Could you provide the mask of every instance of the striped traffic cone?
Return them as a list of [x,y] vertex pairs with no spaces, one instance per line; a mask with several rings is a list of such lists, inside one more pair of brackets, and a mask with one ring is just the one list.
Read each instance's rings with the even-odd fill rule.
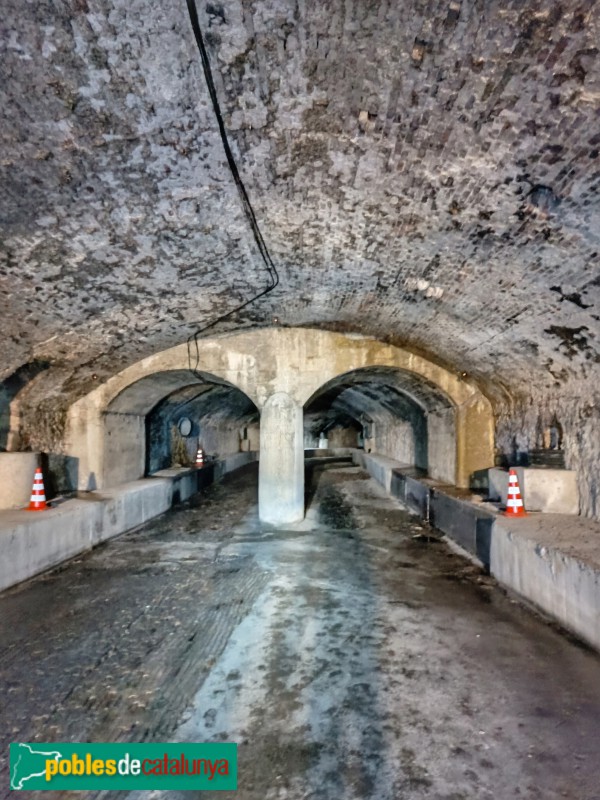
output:
[[26,510],[31,511],[40,511],[49,509],[50,507],[46,502],[42,471],[38,466],[35,473],[30,503]]
[[197,452],[196,461],[196,467],[203,467],[204,465],[204,453],[202,448],[198,448]]
[[505,516],[514,517],[523,517],[527,516],[522,499],[516,471],[513,469],[509,469],[509,478],[506,510],[503,512]]

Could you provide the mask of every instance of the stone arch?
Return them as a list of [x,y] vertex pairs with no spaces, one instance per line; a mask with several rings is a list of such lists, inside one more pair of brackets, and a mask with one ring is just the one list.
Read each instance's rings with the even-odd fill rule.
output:
[[[226,459],[240,453],[258,451],[259,411],[251,399],[237,388],[225,383],[206,382],[188,385],[174,390],[160,400],[146,416],[146,474],[151,475],[161,470],[170,468],[174,463],[183,466],[195,465],[197,452],[200,447],[207,459]],[[181,426],[182,420],[187,420],[184,434]]]
[[[208,403],[208,396],[218,388],[224,390],[228,389],[246,399],[247,403],[256,411],[256,407],[252,400],[237,387],[217,376],[203,372],[196,377],[188,370],[163,370],[147,375],[130,384],[112,399],[103,410],[103,440],[102,485],[107,485],[134,480],[146,474],[148,463],[149,439],[148,417],[153,410],[170,396],[176,395],[186,388],[195,388],[204,395],[204,402]],[[221,392],[221,400],[226,402],[228,397]],[[165,445],[171,452],[170,442]]]
[[451,399],[430,381],[400,368],[372,366],[349,371],[330,380],[317,390],[305,403],[305,414],[329,407],[335,415],[337,408],[355,419],[369,433],[364,444],[367,451],[374,445],[375,451],[404,463],[426,470],[431,477],[449,483],[455,483],[456,453],[455,406]]
[[[300,408],[324,384],[342,374],[365,367],[396,368],[435,388],[447,397],[454,407],[456,427],[456,484],[468,487],[470,473],[493,465],[493,416],[490,403],[477,386],[426,358],[369,337],[305,328],[263,328],[200,340],[199,367],[202,371],[241,390],[261,409],[275,392],[285,391]],[[144,377],[177,370],[190,375],[187,345],[179,345],[151,356],[123,370],[74,404],[69,411],[66,451],[79,459],[80,488],[87,488],[91,473],[101,476],[98,485],[115,485],[114,477],[105,472],[103,464],[103,416],[113,400],[131,385]]]
[[147,459],[147,416],[163,399],[188,387],[197,386],[199,390],[213,386],[226,387],[241,393],[256,410],[255,402],[239,388],[222,377],[203,371],[193,375],[190,370],[181,368],[169,369],[166,364],[164,369],[153,372],[141,372],[140,376],[130,382],[120,380],[111,386],[112,380],[74,405],[69,413],[69,434],[72,442],[82,444],[80,459],[86,467],[82,472],[80,464],[80,489],[105,488],[143,477],[146,471]]

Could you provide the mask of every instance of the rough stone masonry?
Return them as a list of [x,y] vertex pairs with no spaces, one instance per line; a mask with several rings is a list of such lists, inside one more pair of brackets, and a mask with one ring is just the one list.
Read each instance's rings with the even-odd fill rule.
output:
[[[230,0],[223,4],[197,2],[231,143],[259,221],[282,278],[279,289],[229,322],[227,326],[309,326],[368,334],[419,352],[478,383],[496,405],[498,450],[528,449],[555,415],[563,427],[567,465],[578,470],[584,513],[600,515],[598,359],[600,125],[599,4],[593,0],[536,1],[418,0]],[[267,280],[226,165],[183,0],[59,0],[51,2],[4,0],[1,34],[1,251],[2,412],[18,394],[22,447],[60,448],[65,406],[119,369],[175,343],[260,290]]]

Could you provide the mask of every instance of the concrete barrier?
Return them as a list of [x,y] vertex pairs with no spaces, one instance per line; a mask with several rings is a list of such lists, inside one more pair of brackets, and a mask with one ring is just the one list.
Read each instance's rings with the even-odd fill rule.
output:
[[[600,651],[600,524],[592,520],[565,514],[533,513],[523,519],[513,520],[498,514],[496,507],[472,502],[469,493],[416,475],[415,470],[395,464],[390,477],[390,491],[411,511],[422,519],[427,519],[427,512],[431,524],[480,561],[500,583]],[[356,460],[382,485],[386,485],[388,459],[362,453]]]
[[39,462],[40,454],[29,452],[2,452],[0,456],[0,509],[13,509],[22,508],[29,503],[35,470]]
[[486,511],[462,498],[451,495],[448,490],[432,488],[430,492],[430,511],[429,522],[436,528],[451,538],[465,550],[476,557],[486,569],[490,569],[490,554],[492,531],[496,516],[492,513]]
[[600,651],[600,526],[590,520],[563,515],[544,515],[540,514],[516,521],[500,516],[495,522],[491,544],[490,571],[499,582],[510,588]]
[[346,457],[352,457],[356,453],[360,452],[358,448],[346,447],[336,447],[334,448],[305,448],[304,451],[305,458],[323,458]]
[[411,512],[416,514],[423,520],[428,521],[430,516],[430,487],[425,484],[421,481],[410,476],[406,476],[405,489],[405,502],[408,508]]
[[218,480],[226,474],[236,470],[247,464],[257,460],[258,458],[258,451],[249,451],[232,454],[218,461],[214,462],[214,480]]
[[91,492],[63,501],[50,510],[42,512],[4,511],[0,513],[0,591],[23,581],[87,550],[108,539],[132,529],[165,512],[173,505],[188,499],[199,490],[225,474],[255,460],[256,452],[234,454],[203,469],[183,469],[165,470],[151,477],[99,492]]
[[139,524],[153,514],[160,514],[169,507],[170,482],[165,480],[146,487],[143,481],[125,485],[110,496],[98,496],[91,492],[89,498],[67,500],[49,511],[28,513],[23,511],[0,514],[0,590],[16,584],[91,548],[100,542]]
[[396,467],[392,472],[391,494],[404,503],[409,511],[430,524],[451,538],[465,550],[478,559],[485,568],[489,568],[491,534],[495,516],[493,512],[487,511],[477,504],[471,503],[462,496],[466,492],[418,475],[419,470]]
[[[579,511],[579,495],[575,470],[515,467],[524,504],[528,511],[541,511],[546,513],[569,514],[577,515]],[[506,506],[508,483],[508,471],[500,468],[490,468],[488,472],[489,500],[498,500],[502,505]]]
[[361,451],[353,451],[353,462],[362,467],[389,493],[391,493],[392,474],[395,469],[411,469],[410,465],[404,465],[399,462],[385,456],[374,454],[368,454]]
[[390,493],[404,504],[406,495],[406,476],[400,469],[394,468],[392,471],[390,487]]
[[415,514],[425,521],[429,519],[430,496],[431,488],[424,479],[416,477],[418,471],[396,468],[392,470],[391,481],[391,494],[405,504],[410,512]]
[[416,514],[423,520],[429,520],[430,489],[435,486],[443,486],[444,484],[425,478],[424,471],[409,465],[405,465],[388,457],[375,454],[369,454],[355,449],[353,453],[353,462],[367,471],[386,491],[406,505],[409,511]]

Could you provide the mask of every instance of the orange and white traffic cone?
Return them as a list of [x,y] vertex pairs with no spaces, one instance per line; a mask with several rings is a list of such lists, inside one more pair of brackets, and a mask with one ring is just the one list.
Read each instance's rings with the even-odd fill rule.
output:
[[528,515],[524,508],[524,504],[522,499],[516,471],[513,469],[509,469],[509,476],[507,500],[506,510],[503,512],[504,516],[514,517],[524,517]]
[[46,502],[42,471],[38,466],[35,473],[30,503],[26,510],[31,511],[41,511],[49,509],[51,508]]
[[202,448],[198,448],[197,452],[196,461],[196,467],[203,467],[204,465],[204,453]]

